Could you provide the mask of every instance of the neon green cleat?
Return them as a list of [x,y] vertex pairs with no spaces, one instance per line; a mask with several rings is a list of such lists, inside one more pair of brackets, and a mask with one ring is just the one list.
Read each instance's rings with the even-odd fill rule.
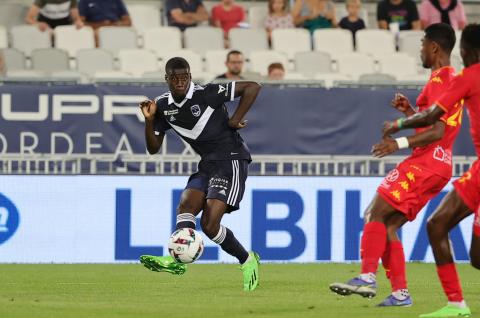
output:
[[456,306],[452,305],[448,305],[434,312],[427,314],[423,314],[418,317],[421,318],[442,318],[455,317],[459,318],[460,317],[462,318],[471,317],[471,312],[469,308],[468,307],[464,308],[460,308]]
[[185,264],[179,263],[175,261],[173,257],[169,256],[161,256],[143,255],[140,257],[140,261],[144,266],[152,271],[161,272],[166,272],[177,275],[181,275],[184,274],[187,268]]
[[258,254],[254,252],[249,252],[249,256],[250,260],[241,265],[240,268],[243,273],[243,281],[244,291],[251,291],[255,290],[259,283],[259,262],[260,258]]

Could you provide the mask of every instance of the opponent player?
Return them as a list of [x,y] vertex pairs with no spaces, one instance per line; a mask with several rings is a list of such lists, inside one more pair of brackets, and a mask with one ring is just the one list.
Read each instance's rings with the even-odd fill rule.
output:
[[[379,187],[375,196],[365,213],[365,222],[361,245],[361,257],[362,261],[361,274],[346,283],[332,283],[329,288],[334,292],[343,295],[357,294],[367,297],[374,297],[376,293],[376,276],[379,260],[381,258],[392,287],[392,293],[378,306],[409,306],[413,303],[407,287],[405,268],[405,258],[402,244],[397,235],[397,230],[408,221],[413,221],[428,201],[438,194],[448,182],[452,174],[451,149],[460,127],[461,108],[449,112],[431,127],[417,130],[415,135],[394,139],[387,137],[381,143],[374,146],[373,152],[376,157],[382,157],[399,149],[413,147],[413,153],[388,174]],[[421,57],[424,68],[431,68],[431,77],[416,101],[417,106],[420,111],[430,106],[448,86],[449,81],[454,77],[454,70],[450,65],[450,55],[455,43],[455,32],[448,24],[432,24],[426,29],[422,44]],[[403,95],[397,94],[391,105],[409,115],[416,112]]]
[[[444,291],[448,299],[448,305],[432,313],[420,315],[421,318],[466,317],[470,317],[471,313],[464,300],[460,283],[452,255],[448,234],[450,230],[466,217],[474,213],[473,232],[470,253],[471,265],[480,270],[480,161],[477,159],[467,173],[453,183],[454,188],[444,199],[427,223],[428,235],[435,259],[439,278]],[[407,118],[385,123],[384,134],[392,134],[402,129],[422,127],[434,124],[439,120],[456,109],[458,102],[464,99],[467,106],[471,127],[471,134],[479,158],[480,154],[480,24],[470,24],[463,30],[461,38],[461,55],[466,68],[453,79],[445,93],[428,109]]]
[[[220,224],[224,214],[237,210],[243,195],[251,156],[247,147],[237,130],[245,127],[247,123],[244,117],[254,102],[260,90],[260,85],[254,82],[232,82],[223,85],[211,84],[202,87],[191,82],[190,66],[184,58],[175,57],[166,62],[166,78],[170,91],[158,97],[154,101],[148,100],[139,104],[145,119],[145,135],[148,152],[152,154],[159,152],[166,131],[171,128],[201,156],[197,172],[191,176],[183,193],[177,211],[176,228],[195,228],[197,215],[203,210],[201,218],[201,226],[204,233],[227,253],[237,258],[241,265],[244,290],[251,291],[257,287],[259,279],[258,267],[259,263],[259,256],[253,252],[248,253],[235,237],[231,230]],[[140,260],[148,268],[155,271],[163,271],[182,275],[186,269],[186,265],[175,262],[171,256],[155,256],[143,255]],[[230,118],[224,103],[233,100],[240,95],[241,99],[234,113]]]

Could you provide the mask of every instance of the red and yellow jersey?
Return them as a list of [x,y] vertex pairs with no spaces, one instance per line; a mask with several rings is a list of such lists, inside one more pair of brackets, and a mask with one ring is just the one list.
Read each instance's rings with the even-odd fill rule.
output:
[[466,68],[455,77],[451,82],[448,88],[435,103],[435,104],[443,109],[446,113],[450,113],[459,107],[456,105],[463,100],[465,101],[470,121],[470,130],[477,155],[480,159],[480,63],[477,63]]
[[[456,137],[461,127],[462,113],[463,108],[461,102],[455,104],[452,108],[443,115],[441,119],[446,125],[443,137],[438,141],[422,147],[418,147],[414,148],[412,154],[408,159],[414,160],[415,164],[421,166],[425,169],[435,173],[450,180],[452,172],[452,148]],[[418,97],[416,102],[419,112],[427,109],[434,104],[447,89],[455,76],[455,71],[453,67],[449,66],[433,71],[429,80]],[[416,129],[417,133],[430,129],[430,126]]]

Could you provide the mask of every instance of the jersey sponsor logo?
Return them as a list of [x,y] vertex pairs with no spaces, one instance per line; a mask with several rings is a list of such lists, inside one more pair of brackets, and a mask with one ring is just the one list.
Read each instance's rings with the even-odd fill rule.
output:
[[201,115],[201,109],[199,105],[192,105],[194,106],[190,106],[192,107],[190,108],[193,115],[193,116],[198,117]]
[[226,90],[226,88],[224,86],[220,85],[219,84],[218,93],[216,94],[220,94]]
[[168,110],[164,111],[164,115],[166,116],[175,115],[179,113],[179,110],[177,109],[173,109],[175,110]]
[[445,151],[441,146],[437,146],[434,151],[433,154],[433,158],[436,160],[443,162],[447,164],[451,164],[452,162],[452,160],[451,155],[449,151]]
[[398,179],[399,175],[399,171],[396,169],[394,169],[387,175],[386,180],[386,181],[390,182],[394,182]]
[[211,177],[209,181],[209,187],[212,188],[217,188],[221,190],[219,192],[223,191],[225,194],[223,195],[226,195],[226,192],[224,191],[228,190],[229,182],[227,179],[219,177]]

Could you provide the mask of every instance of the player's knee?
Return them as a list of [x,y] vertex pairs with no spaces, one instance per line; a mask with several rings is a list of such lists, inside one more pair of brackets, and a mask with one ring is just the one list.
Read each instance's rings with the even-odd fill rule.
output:
[[434,216],[428,219],[427,224],[427,231],[429,238],[436,238],[442,235],[444,226],[443,222],[440,221],[438,217]]

